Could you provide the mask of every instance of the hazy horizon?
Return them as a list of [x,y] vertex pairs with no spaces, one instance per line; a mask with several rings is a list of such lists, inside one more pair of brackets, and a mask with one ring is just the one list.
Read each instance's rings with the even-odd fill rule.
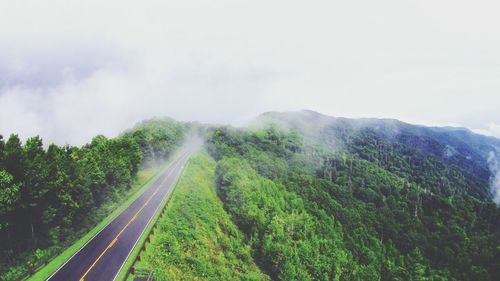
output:
[[[94,134],[87,139],[82,139],[78,140],[74,143],[70,143],[62,137],[57,137],[54,139],[47,138],[40,134],[24,135],[19,131],[8,134],[3,134],[0,130],[0,135],[4,136],[4,139],[8,138],[10,134],[19,134],[23,143],[28,137],[38,136],[42,137],[45,145],[52,143],[60,145],[82,145],[91,141],[94,136],[103,135],[107,137],[113,138],[138,125],[143,121],[154,119],[170,118],[182,122],[200,122],[205,124],[225,126],[228,125],[238,127],[246,127],[251,124],[253,120],[254,120],[263,114],[270,113],[283,113],[312,111],[313,112],[331,117],[338,118],[363,119],[397,120],[406,123],[419,126],[436,127],[462,128],[470,130],[477,134],[493,137],[500,139],[500,137],[489,132],[478,129],[473,129],[458,125],[439,125],[415,123],[409,122],[395,118],[387,117],[350,117],[329,115],[312,109],[305,109],[294,109],[282,111],[272,110],[262,112],[242,122],[235,123],[225,122],[227,123],[219,122],[204,122],[199,120],[183,119],[177,119],[167,115],[161,116],[152,116],[137,120],[125,127],[121,128],[114,128],[114,132],[103,132]],[[63,131],[55,133],[58,134],[64,135]]]
[[331,116],[354,118],[392,118],[413,124],[465,127],[482,134],[500,137],[500,29],[500,18],[496,14],[500,5],[493,1],[400,1],[392,0],[337,3],[316,0],[305,3],[285,1],[206,1],[200,0],[178,1],[109,1],[52,1],[48,3],[28,1],[0,1],[0,134],[18,133],[23,138],[39,134],[47,142],[77,145],[87,142],[97,134],[114,136],[142,120],[158,116],[166,116],[185,121],[241,125],[263,112],[310,109]]

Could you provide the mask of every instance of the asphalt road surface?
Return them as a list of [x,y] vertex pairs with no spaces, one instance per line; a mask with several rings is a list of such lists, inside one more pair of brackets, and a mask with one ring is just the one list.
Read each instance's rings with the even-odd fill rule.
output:
[[126,209],[97,234],[50,277],[46,280],[55,281],[108,281],[115,280],[116,276],[152,218],[175,183],[189,157],[197,150],[199,146],[192,146],[188,149],[185,149],[170,165],[154,183]]

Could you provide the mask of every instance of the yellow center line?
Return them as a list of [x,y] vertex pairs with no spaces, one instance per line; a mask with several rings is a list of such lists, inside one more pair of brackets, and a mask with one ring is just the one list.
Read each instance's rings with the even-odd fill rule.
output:
[[155,191],[142,206],[128,222],[114,238],[108,245],[87,270],[84,274],[79,280],[80,281],[84,281],[85,278],[102,257],[118,240],[118,239],[129,225],[136,219],[139,214],[149,203],[166,181],[169,177],[171,173],[169,173],[156,189]]

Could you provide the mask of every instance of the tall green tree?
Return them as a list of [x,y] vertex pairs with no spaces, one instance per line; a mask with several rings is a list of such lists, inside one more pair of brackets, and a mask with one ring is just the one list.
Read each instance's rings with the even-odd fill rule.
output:
[[14,182],[18,183],[24,181],[24,168],[23,164],[24,160],[24,154],[21,142],[18,135],[12,134],[9,138],[5,144],[4,153],[4,160],[3,158],[5,170],[9,172],[13,177]]
[[19,185],[13,183],[13,177],[7,171],[0,169],[0,233],[5,231],[7,234],[7,240],[9,241],[11,237],[11,233],[12,213],[15,209],[20,197],[20,192]]
[[25,218],[29,225],[31,239],[35,239],[37,234],[36,229],[40,222],[40,215],[43,211],[41,201],[50,188],[47,184],[48,174],[48,165],[42,141],[40,137],[36,136],[28,139],[24,147],[23,147],[25,158],[23,186],[21,188],[21,204],[26,216]]

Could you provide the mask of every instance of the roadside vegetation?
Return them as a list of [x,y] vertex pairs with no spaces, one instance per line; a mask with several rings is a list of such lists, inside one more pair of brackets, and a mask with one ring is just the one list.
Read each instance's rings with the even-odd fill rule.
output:
[[144,277],[151,276],[157,281],[172,280],[270,280],[267,276],[260,271],[253,261],[250,251],[250,247],[244,243],[244,236],[225,211],[220,200],[217,196],[215,185],[215,161],[203,151],[191,159],[179,181],[172,199],[163,215],[158,222],[158,227],[145,249],[140,255],[141,259],[135,266],[136,275]]
[[[125,202],[132,193],[139,188],[155,169],[154,165],[169,157],[173,150],[181,144],[188,126],[169,119],[156,119],[144,122],[117,138],[109,139],[103,136],[97,136],[90,143],[80,147],[50,145],[45,150],[41,138],[37,137],[30,138],[23,144],[17,135],[12,135],[5,141],[0,136],[0,253],[0,280],[16,280],[40,266],[47,260],[68,247],[105,218],[118,206]],[[144,172],[138,173],[142,166]]]
[[35,270],[35,273],[30,276],[26,281],[37,281],[45,280],[49,277],[86,243],[124,210],[148,188],[161,173],[160,172],[168,165],[162,165],[156,166],[143,167],[138,171],[136,180],[129,191],[119,195],[121,197],[115,202],[110,202],[101,208],[103,213],[108,213],[109,215],[104,218],[93,228],[89,230],[82,231],[80,238],[74,242],[70,241],[69,247],[61,247],[60,253],[53,257],[45,264]]

